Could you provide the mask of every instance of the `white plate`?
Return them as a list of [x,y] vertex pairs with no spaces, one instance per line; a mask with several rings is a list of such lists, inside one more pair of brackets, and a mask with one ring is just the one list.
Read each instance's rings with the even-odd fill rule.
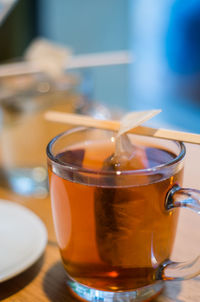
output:
[[0,283],[9,279],[17,275],[25,270],[31,266],[42,254],[45,248],[47,241],[47,232],[45,227],[42,221],[32,212],[26,208],[13,202],[8,201],[4,200],[0,200]]

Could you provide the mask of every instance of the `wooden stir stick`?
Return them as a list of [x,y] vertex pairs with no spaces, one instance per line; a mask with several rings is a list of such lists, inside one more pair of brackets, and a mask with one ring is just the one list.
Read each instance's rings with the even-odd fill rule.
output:
[[[119,131],[120,127],[120,121],[114,120],[100,120],[89,116],[77,114],[65,113],[54,111],[47,111],[45,114],[45,119],[55,122],[65,123],[73,125],[92,127],[107,130]],[[142,126],[138,126],[131,130],[127,132],[130,133],[146,136],[149,136],[157,138],[181,141],[194,144],[200,144],[200,134],[197,134],[185,132],[171,130],[159,128],[158,129],[149,127]]]

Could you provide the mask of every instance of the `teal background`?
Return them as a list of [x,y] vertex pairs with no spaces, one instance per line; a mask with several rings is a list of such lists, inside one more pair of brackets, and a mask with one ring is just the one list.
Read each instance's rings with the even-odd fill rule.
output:
[[[129,0],[41,0],[38,19],[39,23],[40,35],[65,45],[70,46],[74,54],[78,54],[125,50],[129,49]],[[86,73],[89,78],[93,79],[90,86],[93,86],[91,97],[95,100],[111,107],[120,107],[124,110],[128,110],[129,106],[128,79],[129,73],[129,67],[124,65],[119,66],[112,66],[93,68],[88,69],[87,71],[83,70],[80,72]]]

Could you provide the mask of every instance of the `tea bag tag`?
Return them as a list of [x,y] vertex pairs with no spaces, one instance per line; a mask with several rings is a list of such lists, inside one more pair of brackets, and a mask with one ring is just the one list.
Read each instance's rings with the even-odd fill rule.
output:
[[117,137],[129,131],[145,122],[149,120],[162,111],[160,110],[149,110],[147,111],[137,111],[126,114],[121,120],[120,123],[120,128],[117,134]]

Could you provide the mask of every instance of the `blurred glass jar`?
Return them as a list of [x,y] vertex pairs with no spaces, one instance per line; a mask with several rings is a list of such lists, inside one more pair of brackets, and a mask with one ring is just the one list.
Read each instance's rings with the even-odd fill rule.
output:
[[45,152],[46,146],[50,139],[59,133],[66,130],[68,126],[65,124],[48,122],[44,118],[44,112],[51,109],[66,112],[79,112],[86,106],[86,100],[75,92],[79,84],[79,78],[75,76],[67,75],[66,74],[59,78],[53,79],[42,73],[7,77],[0,77],[0,120],[1,124],[0,143],[0,186],[7,187],[13,191],[22,195],[33,196],[37,198],[44,198],[48,193],[48,189]]

